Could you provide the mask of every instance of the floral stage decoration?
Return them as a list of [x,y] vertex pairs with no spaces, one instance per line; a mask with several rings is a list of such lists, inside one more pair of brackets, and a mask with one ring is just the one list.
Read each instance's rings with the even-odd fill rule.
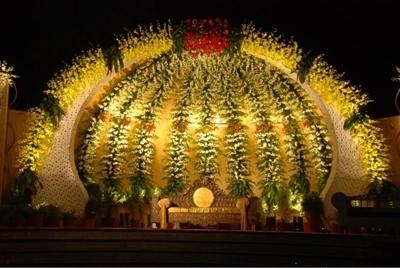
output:
[[[40,185],[38,173],[51,146],[60,121],[71,106],[74,100],[86,90],[95,86],[108,74],[112,73],[113,79],[103,87],[103,92],[92,113],[76,154],[76,166],[80,179],[88,192],[99,187],[101,195],[111,197],[116,202],[127,204],[146,202],[150,199],[155,186],[152,171],[152,164],[156,152],[155,139],[163,109],[169,100],[174,99],[169,128],[164,162],[165,168],[165,186],[162,193],[173,195],[182,192],[191,179],[188,170],[189,162],[193,162],[197,176],[206,176],[216,180],[223,173],[227,191],[234,196],[251,196],[257,188],[267,211],[279,211],[283,203],[297,210],[304,195],[313,189],[322,192],[332,171],[333,149],[328,128],[319,108],[303,87],[306,83],[324,103],[333,107],[345,121],[341,129],[350,133],[357,147],[365,174],[370,182],[381,182],[388,179],[390,167],[382,134],[364,110],[370,100],[361,90],[342,79],[340,74],[324,61],[322,57],[308,58],[294,41],[287,42],[277,34],[258,31],[252,24],[245,25],[239,30],[230,29],[227,19],[212,19],[188,19],[179,24],[166,23],[140,27],[117,39],[112,53],[99,49],[89,51],[74,60],[71,65],[57,74],[48,83],[45,91],[46,97],[38,108],[32,110],[29,129],[20,145],[18,163],[20,178],[11,191],[16,195],[24,196],[27,203]],[[256,165],[252,165],[249,144],[254,138]],[[223,171],[219,158],[222,153],[227,158]],[[298,75],[297,81],[290,77],[291,72]],[[224,127],[218,125],[216,118],[222,119]],[[259,181],[252,179],[257,172]]]

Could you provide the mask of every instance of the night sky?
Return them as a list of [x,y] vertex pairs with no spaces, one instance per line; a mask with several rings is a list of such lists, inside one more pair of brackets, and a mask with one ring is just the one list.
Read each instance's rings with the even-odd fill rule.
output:
[[[267,31],[277,30],[289,40],[292,36],[304,50],[310,50],[315,54],[324,54],[327,61],[339,71],[345,73],[344,78],[361,87],[374,101],[368,108],[369,114],[374,118],[396,115],[394,96],[400,86],[391,80],[396,75],[395,66],[400,66],[400,1],[281,1],[243,0],[221,1],[217,0],[189,1],[158,1],[154,0],[138,1],[111,1],[107,2],[75,0],[63,1],[23,1],[9,0],[0,4],[0,19],[1,23],[0,40],[0,58],[15,67],[15,73],[21,77],[16,82],[19,96],[10,108],[24,110],[38,105],[43,97],[42,92],[46,83],[56,71],[62,68],[84,50],[98,46],[106,47],[115,43],[114,35],[124,33],[126,29],[132,29],[139,24],[147,24],[157,20],[161,22],[171,19],[174,23],[186,18],[220,17],[229,19],[231,25],[239,25],[243,22],[253,21],[256,25]],[[11,99],[15,96],[11,90]]]

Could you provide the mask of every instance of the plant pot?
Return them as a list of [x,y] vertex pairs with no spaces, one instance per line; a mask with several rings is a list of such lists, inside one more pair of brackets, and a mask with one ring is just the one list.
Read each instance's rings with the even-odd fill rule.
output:
[[274,216],[268,216],[270,217],[266,217],[266,221],[265,228],[267,231],[275,231],[276,229],[276,217]]
[[292,229],[293,231],[302,232],[303,230],[303,225],[304,225],[303,221],[303,217],[298,216],[294,216],[293,219]]
[[83,222],[83,227],[88,227],[92,228],[96,227],[96,218],[85,218]]
[[114,227],[115,222],[115,218],[113,217],[103,217],[101,223],[102,221],[102,226],[105,227]]
[[47,218],[47,222],[46,226],[49,227],[61,227],[62,225],[62,218],[57,216],[51,216]]
[[132,218],[131,223],[132,223],[132,227],[137,228],[143,227],[141,225],[141,221],[137,219]]
[[308,221],[303,223],[303,231],[306,232],[321,232],[322,225],[322,221],[321,221],[320,217],[312,217],[308,219]]
[[66,227],[73,227],[77,226],[78,220],[75,218],[64,218],[63,221],[63,226]]
[[44,225],[44,215],[41,213],[35,213],[31,216],[30,220],[29,225],[33,227],[43,227]]
[[120,213],[120,219],[119,226],[122,227],[132,227],[132,223],[133,223],[131,216],[131,214],[129,213]]
[[280,221],[276,222],[276,231],[288,231],[288,226],[286,222],[285,222]]
[[11,227],[23,227],[26,222],[23,216],[19,215],[12,215],[11,217],[10,215],[6,221],[6,226]]
[[333,223],[335,224],[332,224],[332,232],[335,233],[340,233],[341,231],[339,225],[337,223]]

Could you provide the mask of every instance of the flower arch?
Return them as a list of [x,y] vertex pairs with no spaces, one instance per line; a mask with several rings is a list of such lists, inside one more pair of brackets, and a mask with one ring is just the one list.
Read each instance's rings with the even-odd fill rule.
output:
[[[160,126],[159,121],[168,102],[172,103],[167,131],[164,160],[166,182],[162,190],[169,194],[178,194],[190,180],[189,164],[191,160],[198,176],[219,177],[222,149],[224,157],[226,189],[234,196],[252,195],[257,187],[267,210],[276,211],[285,195],[291,207],[297,208],[303,195],[313,189],[326,195],[335,177],[353,180],[363,176],[369,177],[363,182],[381,182],[387,179],[389,166],[382,134],[365,112],[365,107],[369,100],[359,89],[342,80],[340,75],[320,57],[311,59],[293,42],[285,42],[276,34],[257,31],[253,25],[243,25],[240,31],[231,30],[227,21],[218,19],[187,20],[175,26],[170,23],[151,25],[147,28],[139,27],[131,33],[117,38],[118,45],[107,50],[95,49],[75,59],[71,66],[57,74],[47,85],[46,96],[39,107],[31,111],[32,119],[25,139],[21,141],[18,162],[20,177],[12,192],[28,201],[33,193],[36,202],[48,199],[64,208],[82,213],[84,205],[95,185],[103,197],[127,203],[145,201],[151,196],[153,189],[152,165],[157,149],[154,144],[155,132]],[[69,181],[70,189],[80,189],[59,200],[64,188],[54,188],[54,181]],[[81,137],[75,140],[79,119],[87,111],[88,119]],[[249,143],[253,143],[254,160],[250,160]],[[349,173],[345,161],[355,171]],[[258,174],[258,181],[254,181],[254,171]],[[94,99],[93,105],[88,108],[89,102]]]

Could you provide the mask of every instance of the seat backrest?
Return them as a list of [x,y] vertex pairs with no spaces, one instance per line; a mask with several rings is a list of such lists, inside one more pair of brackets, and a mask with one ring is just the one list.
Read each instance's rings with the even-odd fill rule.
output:
[[[185,207],[195,207],[199,206],[194,202],[194,195],[197,190],[202,189],[203,195],[209,195],[210,199],[212,195],[214,200],[210,203],[210,207],[236,207],[237,198],[226,195],[220,188],[213,179],[205,177],[206,178],[200,178],[192,182],[182,193],[178,195],[173,197],[169,197],[172,203],[172,206]],[[209,190],[211,193],[210,195]]]

